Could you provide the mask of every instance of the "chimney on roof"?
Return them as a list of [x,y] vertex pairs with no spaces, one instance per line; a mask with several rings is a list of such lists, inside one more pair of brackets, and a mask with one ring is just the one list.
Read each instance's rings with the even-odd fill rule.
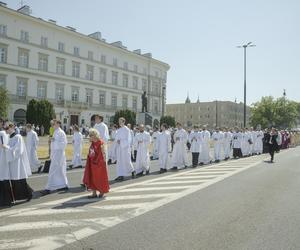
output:
[[126,49],[128,48],[124,46],[123,45],[121,41],[117,41],[110,44],[112,45],[119,48]]
[[23,6],[17,10],[19,12],[26,15],[30,15],[32,12],[30,8],[30,6],[26,5]]
[[7,5],[7,3],[3,2],[0,1],[0,6],[2,6],[6,7]]
[[135,53],[141,55],[141,49],[137,49],[132,51]]
[[147,53],[143,54],[143,56],[150,58],[152,58],[152,53]]
[[97,40],[101,40],[101,36],[102,38],[101,33],[102,32],[96,31],[98,32],[95,32],[91,34],[88,35],[88,36]]

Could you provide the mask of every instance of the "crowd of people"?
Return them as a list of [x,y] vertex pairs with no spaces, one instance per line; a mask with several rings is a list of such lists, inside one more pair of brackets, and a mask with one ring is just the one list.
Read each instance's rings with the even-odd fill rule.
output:
[[[142,123],[132,129],[130,124],[126,124],[126,120],[121,117],[118,125],[113,125],[110,132],[101,115],[95,115],[95,126],[87,131],[90,140],[90,144],[83,177],[81,185],[92,192],[89,198],[99,198],[109,191],[109,184],[107,170],[107,165],[115,163],[117,176],[114,181],[122,181],[128,177],[134,178],[150,174],[151,160],[158,160],[159,172],[163,174],[169,170],[176,171],[189,167],[188,154],[192,154],[192,163],[191,167],[195,167],[225,160],[251,156],[269,152],[271,158],[270,163],[274,162],[274,153],[299,143],[299,135],[286,131],[279,131],[274,128],[264,130],[251,128],[239,129],[217,128],[210,132],[206,126],[195,126],[191,129],[184,130],[182,124],[177,123],[175,128],[170,128],[165,124],[161,124],[160,128],[154,128],[150,132]],[[0,121],[0,128],[0,206],[9,206],[18,200],[31,200],[33,191],[26,180],[32,173],[41,171],[42,167],[37,155],[37,150],[39,139],[38,135],[31,124],[26,124],[26,144],[13,123]],[[65,150],[68,143],[66,135],[59,120],[52,120],[49,132],[49,153],[50,157],[48,181],[44,189],[39,194],[46,195],[56,191],[67,191],[69,187],[67,175],[67,163]],[[72,130],[73,156],[70,168],[83,167],[82,155],[83,141],[83,135],[79,126],[73,125]],[[214,150],[211,156],[211,146]]]

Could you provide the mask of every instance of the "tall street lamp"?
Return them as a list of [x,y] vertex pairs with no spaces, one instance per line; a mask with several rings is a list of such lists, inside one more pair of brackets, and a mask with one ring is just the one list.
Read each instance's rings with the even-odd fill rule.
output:
[[236,47],[239,48],[243,48],[244,50],[244,127],[246,127],[246,49],[249,47],[253,47],[257,46],[251,43],[253,42],[247,42],[249,43],[239,46]]

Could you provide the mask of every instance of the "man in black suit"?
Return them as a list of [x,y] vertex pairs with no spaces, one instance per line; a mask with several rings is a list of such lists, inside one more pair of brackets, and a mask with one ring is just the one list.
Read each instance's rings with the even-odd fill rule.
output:
[[278,149],[278,141],[277,143],[278,134],[275,128],[272,128],[270,132],[265,136],[265,140],[267,144],[269,149],[269,153],[271,157],[271,158],[270,162],[273,163],[274,159],[274,154]]

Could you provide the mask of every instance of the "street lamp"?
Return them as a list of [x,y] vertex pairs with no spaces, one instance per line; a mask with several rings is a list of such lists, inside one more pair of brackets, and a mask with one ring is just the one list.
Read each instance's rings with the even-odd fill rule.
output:
[[246,127],[246,51],[247,47],[253,47],[257,46],[251,43],[253,42],[247,42],[249,43],[239,46],[236,47],[239,48],[243,48],[244,50],[244,127]]

